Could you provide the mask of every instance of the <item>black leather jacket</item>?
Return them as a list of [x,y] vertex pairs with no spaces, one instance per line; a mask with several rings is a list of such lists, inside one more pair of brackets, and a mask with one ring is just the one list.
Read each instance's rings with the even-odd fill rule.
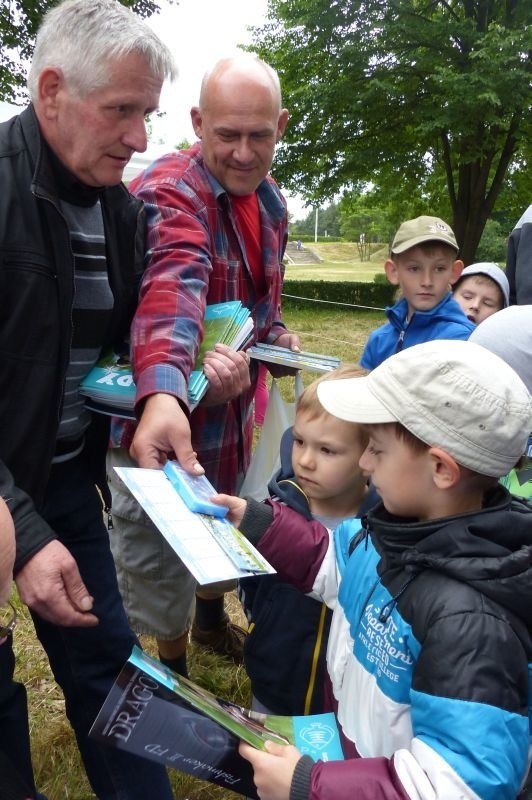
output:
[[[31,106],[18,116],[0,126],[0,457],[11,473],[15,487],[4,469],[0,469],[0,493],[7,499],[15,521],[17,540],[16,570],[53,537],[53,533],[37,512],[43,500],[60,420],[65,375],[68,364],[72,330],[72,309],[74,286],[74,266],[67,224],[59,208],[53,174],[34,111]],[[100,196],[106,237],[109,277],[115,304],[105,343],[107,347],[127,335],[135,307],[143,260],[144,217],[141,203],[133,198],[123,185],[102,189]],[[108,419],[96,414],[86,436],[86,450],[94,470],[94,482],[102,485],[108,436]]]

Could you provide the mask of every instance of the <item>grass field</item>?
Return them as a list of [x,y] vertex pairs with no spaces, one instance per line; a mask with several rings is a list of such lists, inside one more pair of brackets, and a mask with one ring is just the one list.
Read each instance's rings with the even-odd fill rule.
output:
[[307,243],[303,246],[314,252],[323,260],[319,263],[299,264],[288,265],[286,269],[286,279],[295,280],[360,281],[373,281],[376,274],[382,274],[384,262],[388,254],[388,246],[378,246],[371,254],[369,260],[361,261],[359,252],[356,243],[339,242],[325,243]]
[[[17,678],[26,684],[28,693],[34,764],[38,789],[46,794],[50,800],[93,800],[94,796],[90,790],[81,766],[74,738],[65,717],[62,696],[54,683],[41,647],[35,636],[27,610],[18,603],[21,620],[14,638],[17,660]],[[356,362],[369,332],[384,320],[383,313],[318,307],[303,311],[296,311],[287,306],[284,314],[287,327],[299,333],[304,350],[339,356],[343,361]],[[224,660],[191,646],[189,654],[191,678],[215,693],[244,705],[249,705],[249,684],[243,667],[235,667]],[[237,796],[206,783],[172,771],[171,778],[177,798],[192,800],[209,800],[213,798],[236,798]],[[235,595],[227,595],[228,611],[234,620],[243,625],[242,613]],[[283,394],[292,392],[292,379],[285,378],[281,381]],[[149,652],[155,654],[152,640],[145,638],[143,644]],[[316,376],[305,372],[304,380],[306,384]]]

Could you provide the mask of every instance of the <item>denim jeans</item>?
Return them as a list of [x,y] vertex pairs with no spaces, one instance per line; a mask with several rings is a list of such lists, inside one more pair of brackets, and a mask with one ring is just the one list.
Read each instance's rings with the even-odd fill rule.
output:
[[64,694],[67,715],[74,730],[87,775],[94,792],[100,800],[171,800],[173,796],[165,767],[100,744],[88,738],[88,732],[111,686],[137,640],[129,626],[119,592],[109,542],[109,535],[103,520],[101,499],[89,476],[82,452],[78,457],[52,467],[42,515],[75,559],[86,587],[94,599],[94,611],[100,623],[92,628],[77,628],[58,627],[33,614],[37,634],[48,656],[53,673]]

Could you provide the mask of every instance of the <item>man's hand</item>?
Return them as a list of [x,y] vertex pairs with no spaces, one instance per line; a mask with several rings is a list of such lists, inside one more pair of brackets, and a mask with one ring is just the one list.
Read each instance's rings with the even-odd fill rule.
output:
[[295,352],[301,352],[300,341],[298,334],[288,331],[280,335],[272,344],[276,346],[286,348],[291,350]]
[[241,394],[250,387],[249,358],[244,351],[235,351],[223,344],[217,343],[212,351],[206,352],[203,364],[203,370],[209,382],[209,386],[201,404],[208,406],[220,405],[228,402]]
[[90,611],[93,605],[93,599],[89,594],[81,578],[76,562],[68,550],[59,541],[55,540],[48,543],[29,560],[16,575],[16,582],[20,596],[24,603],[43,618],[57,625],[86,627],[95,626],[99,620]]
[[[272,344],[278,347],[282,347],[293,351],[294,352],[301,352],[299,335],[288,331],[280,335]],[[281,365],[269,363],[267,364],[268,370],[274,378],[278,378],[286,376],[295,375],[297,370],[293,368]]]
[[260,800],[289,800],[291,783],[296,765],[301,757],[301,753],[292,745],[282,745],[269,741],[265,743],[266,752],[259,750],[248,744],[241,741],[239,747],[239,754],[250,762],[254,771],[254,780]]
[[229,510],[227,516],[231,523],[238,528],[244,516],[247,506],[247,501],[239,497],[223,494],[217,494],[210,498],[215,504],[226,506]]
[[147,468],[162,468],[168,459],[169,454],[173,452],[181,466],[192,475],[205,474],[197,459],[196,453],[192,450],[190,424],[176,397],[168,394],[158,393],[147,398],[141,418],[135,433],[130,449],[130,456],[137,461],[140,467]]

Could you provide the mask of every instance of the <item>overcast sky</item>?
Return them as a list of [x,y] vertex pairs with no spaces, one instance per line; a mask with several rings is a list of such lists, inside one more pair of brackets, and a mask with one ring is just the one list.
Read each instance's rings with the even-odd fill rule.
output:
[[247,27],[251,25],[261,25],[265,20],[267,0],[179,0],[179,5],[173,6],[161,0],[161,13],[150,18],[148,23],[173,52],[178,66],[179,76],[177,81],[164,87],[161,99],[161,110],[166,112],[166,119],[154,121],[154,141],[162,137],[167,145],[173,145],[185,138],[192,142],[195,138],[189,116],[190,106],[197,104],[201,79],[209,67],[222,56],[233,54],[239,45],[251,43]]

